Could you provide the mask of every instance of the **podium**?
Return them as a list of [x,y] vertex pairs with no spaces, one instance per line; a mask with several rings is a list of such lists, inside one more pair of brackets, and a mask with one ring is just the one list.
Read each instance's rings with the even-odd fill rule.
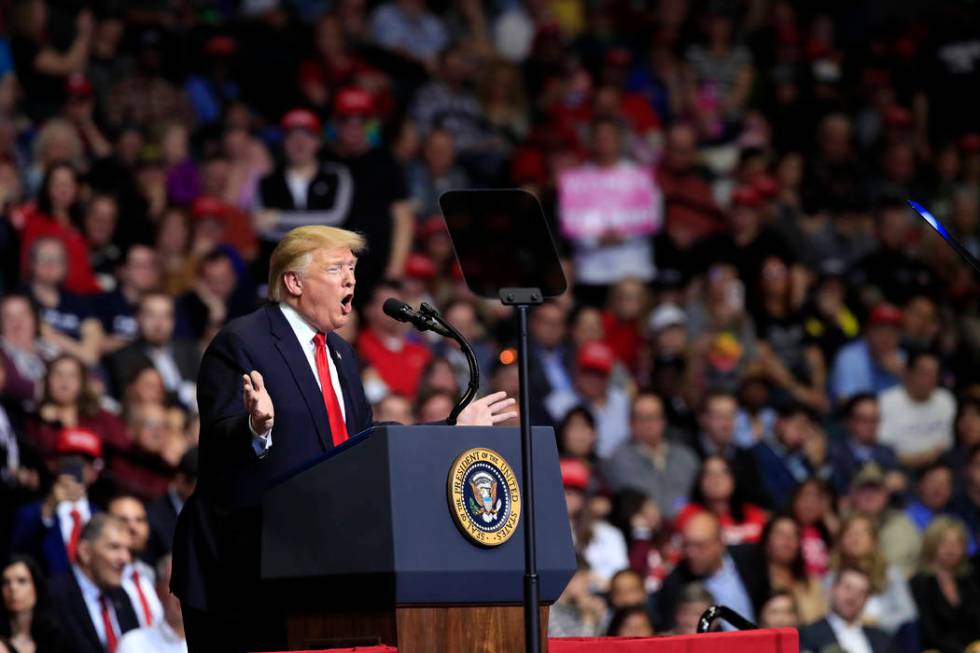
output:
[[[520,432],[516,427],[382,426],[360,435],[297,472],[268,491],[263,502],[261,573],[286,612],[289,650],[384,644],[396,646],[401,653],[444,651],[522,651],[524,644],[522,599],[524,574],[523,517],[519,518],[508,540],[491,547],[470,540],[454,519],[450,473],[462,454],[474,449],[493,450],[509,467],[517,483],[522,477]],[[537,426],[533,430],[535,452],[533,478],[536,501],[537,552],[542,607],[555,601],[575,571],[575,561],[553,430]],[[540,607],[543,620],[548,608]]]

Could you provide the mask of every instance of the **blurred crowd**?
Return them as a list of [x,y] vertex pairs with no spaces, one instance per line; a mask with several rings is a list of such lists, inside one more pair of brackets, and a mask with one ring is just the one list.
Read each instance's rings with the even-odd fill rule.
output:
[[969,1],[813,2],[782,0],[136,0],[14,0],[0,4],[0,552],[3,565],[0,651],[118,650],[181,651],[180,609],[166,590],[173,522],[197,481],[196,370],[204,347],[224,324],[265,302],[269,255],[285,231],[308,223],[340,226],[366,234],[370,247],[357,264],[356,319],[342,335],[357,346],[375,419],[412,423],[444,419],[468,378],[460,349],[387,318],[380,308],[387,297],[434,304],[472,342],[482,368],[481,391],[518,391],[511,311],[468,292],[438,208],[442,191],[474,187],[522,187],[537,195],[560,250],[570,290],[531,312],[531,421],[555,427],[579,570],[550,614],[552,636],[691,633],[705,607],[722,603],[761,625],[800,626],[804,651],[961,651],[980,637],[980,468],[980,319],[975,272],[906,207],[910,197],[928,206],[969,253],[980,255],[980,15]]

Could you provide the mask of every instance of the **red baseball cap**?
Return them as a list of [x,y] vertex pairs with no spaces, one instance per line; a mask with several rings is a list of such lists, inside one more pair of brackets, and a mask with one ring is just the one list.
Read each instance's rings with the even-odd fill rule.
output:
[[224,202],[214,197],[203,196],[195,199],[192,205],[191,211],[194,217],[199,219],[211,217],[222,218],[226,214],[227,206]]
[[449,234],[441,216],[437,214],[428,217],[416,224],[416,235],[419,239],[424,240],[434,235],[441,234]]
[[74,73],[67,78],[66,83],[66,89],[68,94],[73,97],[84,98],[91,97],[93,88],[91,82],[81,73]]
[[588,370],[607,375],[612,371],[614,363],[614,354],[611,348],[603,342],[597,341],[590,341],[583,344],[579,349],[577,355],[577,361],[578,367],[582,370]]
[[406,259],[404,267],[405,275],[410,278],[428,281],[434,278],[436,274],[436,268],[430,257],[419,253],[412,253]]
[[913,119],[911,112],[903,107],[896,105],[892,105],[885,110],[883,119],[886,126],[897,128],[907,128],[912,125]]
[[583,491],[587,489],[591,476],[591,472],[586,464],[580,460],[572,458],[565,458],[560,461],[560,467],[563,487],[577,489]]
[[776,197],[779,192],[779,187],[777,181],[770,176],[766,175],[755,178],[752,183],[752,188],[764,199],[771,199]]
[[753,208],[759,208],[762,204],[762,198],[760,192],[752,187],[744,186],[735,189],[731,196],[731,204],[733,207],[738,206],[743,206]]
[[318,134],[321,132],[321,123],[314,113],[306,109],[297,108],[291,110],[284,115],[281,121],[281,125],[282,129],[288,131],[296,129],[306,130]]
[[98,435],[89,429],[76,427],[74,428],[66,428],[59,432],[56,444],[56,453],[63,455],[80,454],[99,460],[102,456],[102,443]]
[[964,151],[971,153],[980,151],[980,133],[968,133],[961,137],[959,144]]
[[893,305],[885,302],[874,307],[870,313],[868,321],[868,326],[881,326],[879,325],[898,327],[902,327],[903,314],[901,310]]
[[348,116],[355,115],[368,116],[373,114],[373,98],[370,93],[360,88],[354,87],[345,87],[338,92],[334,103],[334,113],[341,116]]
[[232,37],[225,35],[215,35],[208,39],[205,45],[205,51],[208,55],[215,56],[230,56],[234,54],[236,50],[236,43]]

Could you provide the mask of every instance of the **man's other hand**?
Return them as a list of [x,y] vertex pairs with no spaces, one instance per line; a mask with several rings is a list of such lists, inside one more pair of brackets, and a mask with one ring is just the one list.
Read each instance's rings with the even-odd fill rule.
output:
[[264,379],[258,371],[253,370],[250,374],[243,375],[243,397],[246,410],[248,412],[251,426],[254,432],[261,435],[267,433],[272,429],[274,421],[274,407],[270,396],[264,384]]
[[506,392],[501,391],[486,396],[470,403],[460,414],[457,419],[457,425],[466,426],[491,426],[517,417],[519,413],[515,410],[506,411],[506,409],[516,405],[516,399],[508,398]]

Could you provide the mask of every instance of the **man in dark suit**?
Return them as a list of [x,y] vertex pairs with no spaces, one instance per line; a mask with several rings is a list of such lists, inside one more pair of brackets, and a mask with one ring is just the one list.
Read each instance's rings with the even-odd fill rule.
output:
[[198,448],[190,448],[181,458],[174,479],[170,484],[166,493],[147,505],[147,514],[150,530],[150,536],[146,552],[147,561],[154,565],[164,555],[172,551],[174,537],[178,516],[194,490],[197,481],[198,467]]
[[159,372],[167,391],[183,405],[189,407],[193,405],[195,390],[195,381],[200,361],[200,353],[195,342],[174,339],[175,317],[175,306],[173,298],[161,292],[150,292],[140,298],[136,317],[138,331],[136,340],[110,355],[105,361],[111,384],[117,397],[122,397],[127,385],[137,373],[147,367],[154,367]]
[[[190,651],[250,651],[283,648],[285,627],[276,602],[260,581],[261,499],[269,484],[372,425],[372,412],[361,385],[356,353],[335,331],[349,323],[354,292],[356,255],[366,247],[363,238],[355,233],[327,226],[307,226],[290,231],[279,243],[270,258],[269,304],[230,323],[217,334],[203,357],[198,383],[198,397],[201,417],[200,472],[197,487],[179,516],[175,537],[172,588],[181,600]],[[515,417],[505,393],[496,393],[470,404],[459,417],[458,424],[490,425]]]
[[62,626],[72,642],[75,653],[114,653],[117,643],[124,633],[139,627],[136,614],[128,596],[121,586],[123,570],[130,561],[128,546],[129,536],[124,524],[111,515],[101,513],[92,517],[82,530],[78,547],[77,563],[67,572],[54,578],[50,584],[51,599]]
[[47,496],[42,500],[24,505],[17,512],[14,519],[11,546],[12,552],[28,554],[40,563],[49,575],[55,575],[68,571],[76,556],[80,535],[85,524],[100,508],[89,501],[88,491],[99,477],[99,470],[102,463],[102,444],[98,435],[86,429],[73,428],[60,431],[56,445],[57,457],[54,463],[56,478]]
[[848,653],[884,653],[894,650],[890,639],[884,631],[874,627],[862,626],[859,619],[869,595],[871,585],[869,576],[862,569],[844,567],[836,575],[831,589],[830,612],[827,617],[800,629],[800,650],[809,653],[820,653],[825,650],[844,651]]
[[713,514],[705,512],[692,517],[685,523],[682,533],[684,558],[665,580],[663,586],[653,599],[658,619],[657,631],[673,629],[676,607],[684,587],[695,581],[700,581],[713,596],[716,603],[728,607],[749,620],[754,620],[765,599],[767,590],[762,559],[755,545],[725,546],[719,521]]

